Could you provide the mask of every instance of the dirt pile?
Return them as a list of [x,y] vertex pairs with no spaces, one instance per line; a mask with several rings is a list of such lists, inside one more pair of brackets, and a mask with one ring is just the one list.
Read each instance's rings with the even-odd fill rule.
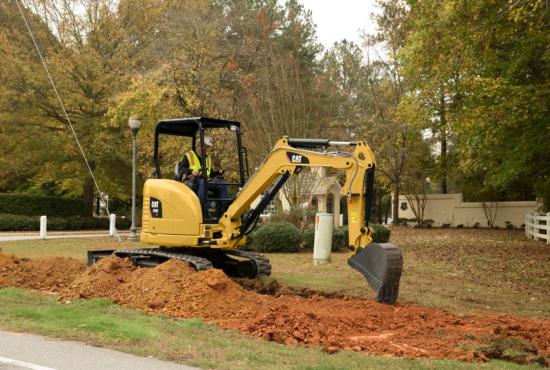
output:
[[280,297],[273,311],[263,316],[234,327],[242,331],[248,332],[266,339],[288,344],[302,343],[309,346],[321,346],[330,351],[341,349],[360,351],[383,355],[395,355],[409,357],[441,357],[466,359],[476,354],[483,359],[483,351],[478,350],[483,343],[490,343],[495,340],[511,337],[526,340],[536,348],[536,355],[550,356],[550,321],[515,318],[504,316],[487,316],[475,314],[461,315],[414,305],[402,305],[390,306],[371,301],[356,299],[331,299],[323,297]]
[[[383,305],[370,300],[351,298],[335,298],[316,295],[312,292],[300,296],[274,285],[267,289],[273,295],[263,295],[244,288],[229,278],[220,270],[196,272],[181,261],[172,260],[151,269],[135,268],[129,261],[115,257],[105,258],[89,269],[73,259],[59,258],[26,260],[0,254],[0,287],[13,286],[59,292],[68,295],[87,297],[108,297],[119,303],[144,309],[150,312],[161,312],[176,317],[201,318],[225,328],[234,329],[263,339],[291,345],[321,346],[330,353],[343,349],[367,352],[373,354],[413,357],[439,357],[469,359],[493,357],[506,358],[512,353],[523,361],[530,359],[545,362],[544,356],[550,356],[550,321],[475,314],[461,315],[414,305]],[[524,343],[525,353],[506,351],[505,343]]]
[[81,297],[112,297],[115,292],[119,289],[121,284],[129,280],[130,275],[135,268],[130,260],[124,259],[114,257],[112,258],[106,258],[102,259],[76,277],[70,286],[71,291],[77,293]]
[[37,290],[59,292],[70,285],[74,280],[78,276],[86,270],[86,266],[82,263],[72,258],[58,257],[34,259],[18,258],[14,256],[7,255],[0,253],[0,287],[18,287]]
[[212,270],[196,272],[182,261],[171,260],[151,269],[139,269],[132,272],[128,280],[118,288],[111,297],[117,302],[152,311],[161,311],[177,317],[200,317],[208,319],[239,317],[243,315],[250,315],[256,305],[256,301],[261,297],[252,292],[247,291],[231,280],[220,270]]

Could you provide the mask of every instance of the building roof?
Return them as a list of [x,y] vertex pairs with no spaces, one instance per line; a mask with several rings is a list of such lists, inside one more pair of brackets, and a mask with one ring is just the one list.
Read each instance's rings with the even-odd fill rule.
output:
[[[317,187],[313,190],[313,195],[322,195],[330,193],[340,193],[342,188],[336,176],[329,176],[320,179]],[[333,191],[330,191],[332,187]]]

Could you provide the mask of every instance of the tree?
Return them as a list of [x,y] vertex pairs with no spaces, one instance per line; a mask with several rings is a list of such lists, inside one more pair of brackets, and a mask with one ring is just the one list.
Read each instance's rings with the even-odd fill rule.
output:
[[[365,42],[369,50],[367,50],[366,77],[363,98],[363,104],[368,119],[362,131],[363,136],[369,137],[374,150],[377,156],[377,169],[388,179],[393,191],[393,221],[397,224],[399,217],[399,196],[401,192],[402,177],[407,165],[414,142],[421,139],[420,130],[399,113],[399,106],[405,97],[406,85],[401,73],[401,66],[398,56],[404,44],[408,30],[407,25],[407,9],[404,3],[399,0],[379,1],[383,13],[376,18],[379,30],[377,34],[366,37]],[[371,62],[370,48],[381,44],[387,51],[386,57]]]
[[[128,192],[123,188],[129,184],[120,174],[129,172],[128,151],[120,150],[122,142],[129,144],[127,130],[108,125],[105,117],[112,99],[126,88],[132,66],[128,57],[132,47],[127,42],[126,35],[113,2],[105,0],[83,1],[69,0],[49,2],[30,0],[25,4],[33,10],[35,14],[28,17],[45,60],[62,97],[76,132],[85,150],[90,164],[103,188],[115,196],[124,196]],[[48,151],[48,155],[42,157],[41,163],[32,174],[34,186],[38,188],[50,183],[56,192],[83,196],[87,215],[91,215],[93,207],[93,184],[80,152],[68,128],[68,123],[43,69],[36,60],[35,50],[30,51],[26,56],[19,56],[18,62],[26,67],[12,81],[14,86],[25,93],[14,94],[8,98],[11,104],[27,104],[37,111],[34,119],[42,123],[37,125],[40,130],[33,136],[42,142],[38,152]],[[28,33],[19,31],[23,44],[33,46]],[[21,109],[14,113],[21,118]],[[23,19],[16,17],[22,24]]]
[[548,123],[550,62],[547,51],[550,35],[547,29],[549,14],[543,0],[509,2],[504,0],[468,2],[453,0],[443,6],[437,1],[409,1],[412,30],[401,58],[408,76],[415,76],[413,88],[416,95],[426,102],[425,107],[433,117],[439,116],[434,91],[440,91],[440,105],[445,104],[446,124],[456,135],[455,147],[460,160],[458,164],[462,177],[477,180],[481,174],[481,186],[487,190],[494,188],[505,198],[531,198],[534,192],[547,200],[550,194],[548,166],[544,165],[549,159],[547,129]]

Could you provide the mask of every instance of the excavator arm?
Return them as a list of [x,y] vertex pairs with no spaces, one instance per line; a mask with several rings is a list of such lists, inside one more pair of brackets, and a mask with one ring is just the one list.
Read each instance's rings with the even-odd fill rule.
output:
[[[290,139],[285,136],[276,143],[273,149],[240,191],[218,223],[222,236],[217,245],[224,248],[234,248],[242,243],[242,239],[253,225],[264,208],[291,175],[297,175],[306,167],[326,167],[344,170],[346,175],[341,194],[347,198],[349,243],[349,265],[363,274],[372,288],[376,291],[378,300],[385,303],[394,303],[397,297],[402,267],[402,254],[398,247],[389,243],[382,244],[372,243],[371,230],[368,225],[370,214],[370,202],[372,198],[372,186],[374,177],[375,159],[371,150],[365,142],[336,142],[318,139]],[[353,152],[318,152],[310,149],[344,145],[354,147]],[[249,210],[252,202],[267,190],[268,194],[254,209]]]

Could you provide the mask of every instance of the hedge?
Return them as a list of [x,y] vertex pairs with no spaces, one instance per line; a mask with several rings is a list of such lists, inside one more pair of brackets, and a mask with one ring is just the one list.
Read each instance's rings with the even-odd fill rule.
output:
[[[109,229],[109,218],[78,217],[60,218],[58,217],[48,217],[47,224],[47,230],[73,230],[96,229]],[[5,214],[0,214],[0,231],[32,231],[39,230],[40,227],[39,216],[32,216]],[[116,226],[121,229],[129,228],[131,224],[130,219],[117,219]]]
[[296,252],[300,248],[301,236],[299,229],[294,225],[288,222],[272,222],[263,226],[257,231],[253,232],[252,248],[257,251],[262,252]]
[[82,215],[84,211],[84,205],[82,201],[83,200],[49,196],[38,196],[15,193],[0,193],[0,214],[24,215],[31,216],[35,216],[46,215],[50,217],[66,217]]

